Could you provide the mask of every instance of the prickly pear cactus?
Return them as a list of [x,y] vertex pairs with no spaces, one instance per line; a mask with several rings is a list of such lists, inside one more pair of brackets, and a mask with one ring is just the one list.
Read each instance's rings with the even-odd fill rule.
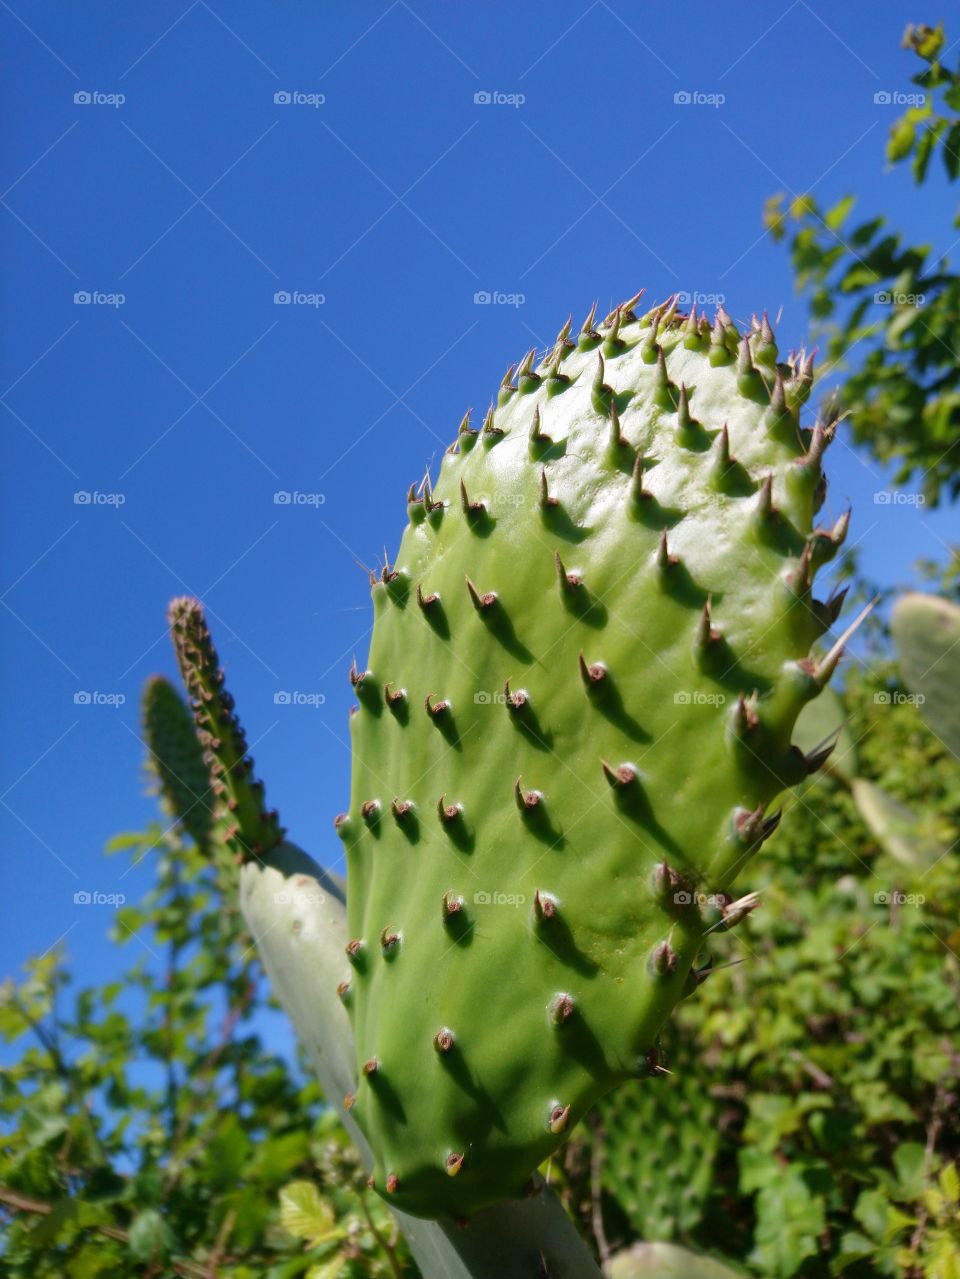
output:
[[960,606],[945,598],[912,593],[899,598],[892,613],[891,628],[905,681],[912,692],[919,697],[919,710],[930,728],[956,757],[960,760]]
[[755,902],[730,899],[735,877],[776,824],[771,801],[823,761],[791,747],[791,730],[800,708],[820,690],[840,656],[835,648],[818,664],[810,648],[837,617],[841,599],[813,600],[812,576],[845,536],[846,516],[829,531],[813,528],[825,488],[820,463],[831,429],[801,430],[798,414],[812,383],[812,358],[781,362],[766,318],[742,336],[722,308],[713,322],[663,306],[638,320],[633,298],[595,328],[593,311],[575,342],[565,325],[548,357],[535,368],[533,351],[507,374],[480,430],[465,420],[432,488],[427,482],[408,495],[409,523],[396,558],[372,584],[375,620],[369,663],[350,672],[359,706],[352,719],[353,773],[350,810],[336,821],[347,852],[349,932],[341,991],[353,1022],[358,1054],[357,1087],[346,1100],[376,1153],[375,1188],[414,1215],[459,1217],[523,1191],[526,1180],[598,1097],[623,1080],[648,1072],[654,1036],[680,997],[699,981],[694,962],[706,932],[733,925]]
[[629,1081],[604,1098],[597,1110],[597,1130],[591,1137],[598,1145],[602,1187],[626,1217],[634,1237],[648,1241],[688,1238],[703,1218],[707,1199],[717,1184],[715,1165],[720,1142],[717,1109],[700,1066],[689,1046],[680,1045],[679,1055],[671,1055],[669,1070],[655,1079]]
[[145,685],[142,700],[144,736],[149,752],[148,766],[154,774],[166,811],[184,827],[201,851],[209,852],[214,825],[215,802],[208,768],[204,760],[202,748],[195,733],[192,715],[173,685],[162,676],[152,676]]

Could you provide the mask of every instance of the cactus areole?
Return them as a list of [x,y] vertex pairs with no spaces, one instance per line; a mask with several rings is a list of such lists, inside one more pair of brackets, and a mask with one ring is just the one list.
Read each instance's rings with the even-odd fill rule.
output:
[[592,311],[576,340],[565,325],[547,358],[509,370],[481,426],[464,421],[435,482],[409,491],[408,524],[395,559],[372,582],[375,622],[367,667],[350,672],[359,708],[352,718],[353,770],[350,809],[336,820],[347,855],[350,940],[344,956],[342,993],[357,1037],[357,1083],[349,1104],[377,1156],[372,1184],[387,1200],[418,1216],[463,1218],[494,1202],[521,1195],[532,1173],[599,1097],[621,1081],[656,1070],[655,1037],[674,1006],[702,980],[693,965],[707,933],[734,925],[756,902],[731,893],[736,876],[776,824],[771,802],[824,760],[791,746],[793,722],[837,665],[839,645],[819,660],[811,651],[839,613],[840,598],[813,599],[813,576],[843,540],[847,521],[814,527],[826,491],[820,462],[832,428],[801,429],[799,413],[812,384],[812,357],[781,361],[767,317],[742,334],[721,307],[713,322],[668,304],[637,318],[635,297],[598,324]]

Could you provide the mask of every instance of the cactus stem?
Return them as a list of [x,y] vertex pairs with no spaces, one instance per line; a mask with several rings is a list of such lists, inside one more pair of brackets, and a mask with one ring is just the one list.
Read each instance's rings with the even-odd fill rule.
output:
[[235,832],[230,838],[232,849],[242,861],[260,857],[281,842],[285,834],[275,811],[265,808],[263,786],[253,776],[253,762],[248,753],[246,737],[235,713],[233,699],[224,687],[223,671],[199,601],[190,596],[171,601],[168,614],[179,668],[189,694],[200,741],[213,779],[215,792],[226,798],[228,808],[235,817]]

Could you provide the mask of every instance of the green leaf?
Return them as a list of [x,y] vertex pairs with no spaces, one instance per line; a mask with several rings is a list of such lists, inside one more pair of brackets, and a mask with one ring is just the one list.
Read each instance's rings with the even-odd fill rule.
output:
[[823,220],[832,231],[839,231],[849,215],[856,201],[854,195],[847,195],[823,215]]
[[129,1251],[136,1260],[146,1262],[167,1258],[174,1247],[174,1236],[167,1223],[158,1210],[151,1208],[142,1210],[135,1218],[129,1230]]
[[816,1255],[819,1249],[819,1238],[825,1227],[824,1201],[810,1192],[801,1174],[791,1168],[782,1173],[780,1178],[761,1191],[758,1196],[754,1256],[765,1273],[777,1279],[792,1279],[806,1258]]
[[915,125],[906,118],[902,118],[894,123],[891,128],[887,144],[887,158],[890,163],[895,163],[905,158],[910,152],[913,146],[915,137]]
[[312,1246],[341,1236],[343,1232],[337,1229],[334,1212],[330,1204],[322,1198],[314,1183],[302,1180],[290,1183],[279,1192],[281,1223],[289,1233],[308,1242]]
[[919,1199],[924,1187],[926,1168],[926,1153],[923,1144],[912,1142],[903,1142],[894,1152],[893,1159],[902,1192],[902,1198],[911,1201]]
[[943,159],[947,174],[951,181],[956,180],[960,171],[960,121],[950,127],[943,144]]
[[342,1269],[345,1263],[345,1258],[339,1252],[323,1263],[311,1267],[307,1274],[305,1279],[335,1279]]

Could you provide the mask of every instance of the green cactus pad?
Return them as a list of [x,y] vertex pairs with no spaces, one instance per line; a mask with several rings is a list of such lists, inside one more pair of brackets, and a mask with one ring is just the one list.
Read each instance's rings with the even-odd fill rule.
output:
[[960,606],[944,598],[913,593],[903,596],[896,602],[891,619],[892,635],[899,654],[904,680],[911,692],[922,697],[919,710],[926,723],[956,758],[960,760]]
[[[647,1241],[689,1238],[703,1218],[706,1201],[717,1185],[716,1163],[720,1142],[717,1107],[692,1050],[681,1043],[681,1053],[669,1056],[669,1069],[658,1072],[655,1078],[631,1081],[614,1090],[597,1108],[595,1129],[591,1135],[591,1166],[598,1155],[602,1188],[628,1220],[633,1236]],[[588,1124],[579,1131],[587,1133]]]
[[677,1001],[697,983],[690,970],[707,930],[731,926],[753,903],[730,910],[734,878],[777,821],[768,808],[778,793],[823,762],[790,746],[800,708],[819,691],[837,662],[836,650],[817,665],[810,648],[835,619],[840,600],[814,601],[812,576],[844,538],[846,517],[829,530],[812,527],[825,489],[820,463],[831,429],[801,430],[798,413],[812,383],[812,359],[781,362],[766,318],[743,338],[721,307],[713,325],[664,307],[637,320],[630,300],[595,328],[592,312],[575,344],[564,327],[552,352],[535,368],[532,351],[505,378],[480,430],[465,420],[437,479],[408,494],[409,524],[396,559],[373,580],[375,623],[368,665],[350,672],[359,707],[352,718],[353,772],[350,810],[336,821],[347,850],[349,927],[343,994],[358,1045],[355,1115],[376,1154],[375,1189],[412,1214],[461,1217],[523,1191],[527,1179],[597,1098],[619,1082],[648,1072],[655,1035]]
[[162,676],[153,676],[145,683],[142,699],[144,737],[149,752],[148,767],[155,774],[165,809],[189,834],[201,851],[208,853],[213,833],[216,807],[209,771],[194,729],[193,716],[172,684]]

